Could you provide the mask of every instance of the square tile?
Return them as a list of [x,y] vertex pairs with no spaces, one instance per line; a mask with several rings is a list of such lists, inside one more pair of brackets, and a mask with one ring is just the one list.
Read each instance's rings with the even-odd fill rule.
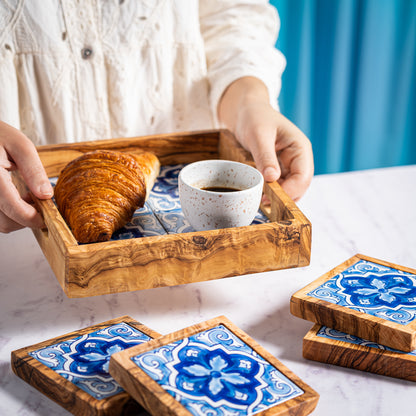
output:
[[166,230],[157,217],[152,211],[148,203],[146,202],[144,207],[135,211],[130,222],[120,229],[113,233],[111,240],[123,240],[133,238],[137,238],[162,235],[167,234]]
[[108,372],[108,368],[110,357],[113,353],[118,352],[135,345],[151,340],[152,338],[128,324],[121,322],[93,332],[30,352],[28,354],[50,368],[98,400],[104,399],[124,391]]
[[12,367],[17,375],[47,396],[75,414],[113,414],[115,409],[122,409],[131,399],[109,373],[108,368],[110,357],[113,353],[144,343],[160,335],[127,316],[87,328],[50,340],[12,352]]
[[155,214],[159,221],[163,226],[164,229],[167,234],[176,234],[193,232],[195,231],[193,228],[184,216],[181,210],[174,210],[176,211],[162,212],[158,212]]
[[312,328],[303,339],[303,356],[307,359],[378,374],[412,381],[416,381],[416,350],[409,352],[404,352],[333,329],[317,324]]
[[409,352],[416,348],[416,271],[411,269],[361,255],[357,255],[315,281],[292,296],[291,303],[291,311],[295,315],[332,328],[384,345]]
[[152,211],[156,213],[161,212],[168,212],[182,209],[181,208],[179,199],[178,182],[178,177],[180,170],[186,165],[182,164],[173,165],[161,166],[159,175],[153,187],[148,199],[148,202],[152,209]]
[[369,261],[365,260],[360,260],[308,293],[308,295],[355,310],[405,325],[416,318],[416,275]]
[[316,405],[319,396],[308,386],[223,316],[215,319],[178,332],[149,343],[143,348],[133,348],[112,356],[110,363],[110,372],[152,415],[171,414],[201,416],[209,414],[215,416],[239,415],[290,414],[297,409],[299,415],[309,414]]

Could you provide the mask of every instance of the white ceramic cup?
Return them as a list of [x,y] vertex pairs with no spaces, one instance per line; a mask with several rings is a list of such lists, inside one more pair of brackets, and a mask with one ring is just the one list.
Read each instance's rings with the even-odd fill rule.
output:
[[[225,160],[204,160],[187,165],[181,171],[178,178],[180,202],[183,214],[195,230],[199,231],[250,225],[258,211],[261,200],[263,188],[263,177],[257,169],[242,163]],[[209,190],[205,188],[225,188],[238,189],[235,191],[221,191]]]

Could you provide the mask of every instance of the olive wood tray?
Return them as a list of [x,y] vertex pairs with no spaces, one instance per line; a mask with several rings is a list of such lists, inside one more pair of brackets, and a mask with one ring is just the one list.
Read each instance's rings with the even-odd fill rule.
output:
[[357,254],[292,295],[290,305],[290,310],[293,315],[391,348],[406,352],[410,352],[416,349],[416,270],[360,254]]
[[301,416],[310,414],[316,406],[319,399],[319,395],[271,354],[225,317],[221,316],[178,331],[165,336],[114,354],[110,358],[109,372],[132,397],[138,402],[152,415],[157,416],[161,415],[200,416],[211,414],[226,415]]
[[131,398],[108,372],[109,359],[112,353],[143,343],[162,336],[126,315],[118,318],[69,333],[65,335],[11,352],[11,363],[14,373],[42,393],[75,415],[96,416],[136,415],[143,411],[140,405]]
[[411,381],[416,381],[416,350],[407,353],[397,350],[357,337],[317,324],[315,324],[311,330],[306,334],[303,340],[303,357],[307,359],[368,372],[380,375],[403,379]]
[[[200,232],[160,235],[81,245],[77,242],[52,200],[34,200],[46,223],[46,229],[32,230],[59,283],[68,297],[84,297],[183,284],[267,271],[308,265],[310,260],[311,240],[311,223],[276,182],[265,184],[264,191],[272,204],[260,207],[270,222],[241,227]],[[233,135],[227,130],[213,130],[148,136],[42,146],[36,148],[49,177],[56,177],[68,162],[88,151],[103,149],[133,152],[151,151],[157,155],[162,165],[183,164],[206,159],[228,159],[254,165],[251,155],[240,146]],[[18,172],[13,172],[14,182],[21,192],[25,192],[25,186]]]

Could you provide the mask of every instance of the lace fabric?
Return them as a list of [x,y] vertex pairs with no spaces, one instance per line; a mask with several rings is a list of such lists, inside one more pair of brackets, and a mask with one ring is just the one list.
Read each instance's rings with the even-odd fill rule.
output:
[[278,17],[275,9],[263,1],[226,1],[166,0],[153,1],[45,0],[22,1],[9,0],[0,2],[0,21],[5,29],[0,36],[0,119],[19,128],[38,145],[43,144],[203,129],[218,127],[215,108],[224,90],[233,80],[246,75],[257,76],[268,86],[272,102],[276,103],[280,87],[280,77],[285,65],[285,59],[274,47],[278,29]]

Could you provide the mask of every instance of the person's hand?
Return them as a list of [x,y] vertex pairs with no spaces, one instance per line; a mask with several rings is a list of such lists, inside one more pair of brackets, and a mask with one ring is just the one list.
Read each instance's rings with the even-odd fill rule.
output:
[[39,199],[46,199],[51,198],[53,194],[53,190],[44,169],[34,145],[23,133],[7,124],[0,121],[0,232],[7,233],[26,227],[39,228],[43,227],[44,223],[42,217],[31,203],[31,199],[29,195],[21,196],[12,182],[10,171],[18,169],[30,191]]
[[309,186],[313,176],[314,169],[312,147],[310,141],[296,126],[280,113],[271,107],[266,89],[263,83],[255,78],[247,77],[238,80],[231,84],[224,94],[219,105],[219,118],[222,123],[233,132],[237,139],[252,155],[256,166],[263,174],[265,181],[270,182],[277,180],[288,195],[295,201],[301,198]]

